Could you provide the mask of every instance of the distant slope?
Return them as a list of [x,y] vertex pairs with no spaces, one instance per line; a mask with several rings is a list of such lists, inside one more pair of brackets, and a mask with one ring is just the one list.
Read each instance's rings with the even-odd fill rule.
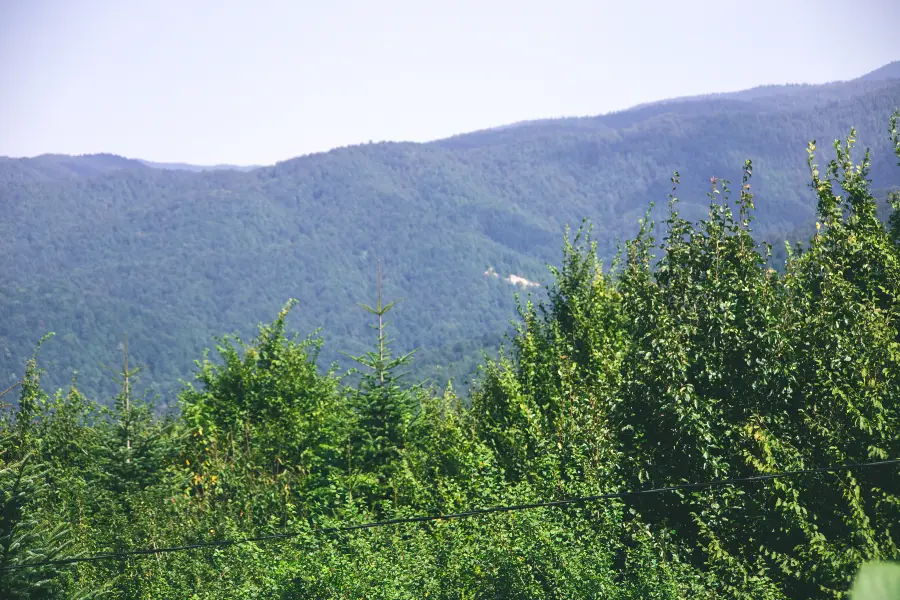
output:
[[859,81],[874,81],[895,80],[900,79],[900,60],[890,63],[860,77]]
[[201,165],[196,165],[184,163],[178,163],[156,162],[144,160],[139,161],[149,167],[153,168],[171,170],[179,170],[195,172],[225,170],[246,171],[250,171],[261,167],[259,165],[243,166],[223,164],[207,166]]
[[[257,322],[270,320],[290,296],[300,299],[290,325],[304,333],[323,326],[326,362],[340,357],[338,351],[363,352],[373,340],[364,314],[355,303],[373,298],[376,258],[384,258],[386,291],[389,298],[405,297],[391,323],[400,348],[423,347],[418,373],[442,378],[470,367],[480,348],[495,347],[514,312],[515,287],[503,279],[510,275],[545,281],[547,262],[557,262],[564,228],[590,218],[605,256],[614,254],[617,240],[632,236],[651,201],[665,206],[673,171],[681,172],[681,213],[692,220],[706,215],[708,180],[713,175],[739,181],[743,159],[753,159],[759,238],[773,241],[802,235],[814,222],[815,201],[808,187],[805,146],[814,139],[824,148],[856,126],[861,144],[873,147],[872,179],[879,190],[900,185],[900,173],[887,145],[887,121],[900,99],[900,80],[817,85],[764,96],[710,98],[649,106],[598,117],[544,121],[468,134],[426,144],[398,143],[368,144],[302,157],[245,172],[229,170],[195,172],[100,161],[106,168],[86,177],[72,177],[73,166],[52,170],[43,162],[37,176],[0,178],[0,208],[8,228],[0,240],[0,382],[16,378],[35,341],[49,329],[58,335],[42,349],[42,358],[55,364],[51,382],[62,386],[77,368],[82,389],[110,391],[101,364],[115,364],[122,333],[127,331],[134,359],[147,365],[145,381],[168,399],[214,335],[234,331],[249,335]],[[0,174],[35,171],[33,159],[0,161]],[[436,370],[454,361],[466,368]],[[492,266],[500,277],[484,276]]]
[[833,102],[854,97],[865,91],[873,92],[891,87],[894,81],[900,80],[900,61],[895,61],[851,81],[839,81],[822,84],[811,84],[801,83],[764,85],[741,91],[697,95],[670,99],[638,105],[627,112],[648,107],[667,106],[678,103],[727,99],[752,102],[770,99],[780,108],[784,107],[788,97],[794,97],[809,108],[816,104]]
[[620,129],[658,115],[674,114],[684,118],[728,110],[755,112],[768,108],[779,111],[794,109],[807,110],[852,99],[866,93],[890,93],[900,79],[900,61],[896,61],[854,80],[821,84],[794,84],[764,85],[741,91],[696,95],[643,103],[625,110],[617,111],[598,116],[533,120],[518,122],[452,137],[445,141],[451,144],[479,144],[481,140],[500,135],[516,135],[519,130],[536,127],[549,129],[573,131],[589,129],[595,132]]
[[46,154],[30,158],[13,159],[0,156],[0,185],[11,182],[63,180],[70,180],[75,178],[90,177],[127,169],[135,169],[139,170],[147,168],[142,162],[110,154],[97,154],[74,156],[50,154]]

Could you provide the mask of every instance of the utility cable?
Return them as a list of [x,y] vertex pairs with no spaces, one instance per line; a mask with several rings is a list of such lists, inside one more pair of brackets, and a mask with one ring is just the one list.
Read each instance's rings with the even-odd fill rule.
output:
[[301,532],[293,532],[236,539],[222,539],[181,546],[139,549],[127,551],[4,566],[4,571],[62,565],[192,550],[197,549],[294,538],[313,533],[330,534],[402,524],[449,520],[491,514],[579,504],[605,500],[690,489],[700,489],[755,482],[820,473],[828,473],[891,465],[900,465],[900,458],[879,461],[794,470],[768,474],[702,482],[678,484],[662,487],[586,496],[526,504],[490,507],[455,513],[398,518],[360,524],[318,529]]

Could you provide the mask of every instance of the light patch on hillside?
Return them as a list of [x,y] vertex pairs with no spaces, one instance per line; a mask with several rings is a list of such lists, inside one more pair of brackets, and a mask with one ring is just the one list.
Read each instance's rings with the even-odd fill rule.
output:
[[532,287],[538,287],[541,285],[537,282],[531,281],[523,277],[514,274],[510,274],[505,280],[514,285],[518,285],[525,288]]
[[[536,287],[541,287],[538,282],[531,281],[521,276],[512,274],[503,278],[503,280],[513,285],[519,286],[523,288]],[[488,277],[501,278],[492,266],[486,271],[484,272],[484,276]]]

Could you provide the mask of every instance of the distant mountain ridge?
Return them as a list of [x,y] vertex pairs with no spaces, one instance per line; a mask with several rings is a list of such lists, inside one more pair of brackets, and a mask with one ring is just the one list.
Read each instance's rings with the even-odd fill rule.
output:
[[8,177],[10,169],[17,168],[18,179],[25,180],[61,180],[76,177],[91,177],[125,169],[141,169],[148,168],[140,161],[126,158],[116,155],[106,153],[74,156],[59,154],[44,154],[29,158],[16,158],[0,157],[0,172],[6,172]]
[[[821,95],[819,102],[838,99],[859,89],[859,82],[878,82],[872,89],[878,89],[885,83],[900,79],[900,59],[887,64],[859,77],[850,80],[830,82],[822,84],[799,83],[762,85],[734,92],[726,92],[677,97],[638,104],[629,108],[596,116],[578,117],[563,117],[522,121],[490,128],[473,133],[507,130],[526,126],[556,124],[567,121],[593,120],[602,122],[615,120],[617,115],[632,114],[636,111],[651,108],[670,107],[674,104],[696,101],[725,100],[752,101],[770,97],[801,94],[815,89]],[[469,134],[461,134],[453,137],[462,137]]]
[[[889,63],[854,79],[816,84],[804,83],[772,84],[756,86],[745,90],[678,97],[638,104],[629,108],[594,116],[574,116],[526,120],[455,135],[425,143],[453,143],[453,141],[493,132],[501,132],[526,127],[538,126],[579,127],[580,123],[590,122],[596,126],[608,125],[613,129],[621,127],[622,116],[626,116],[626,120],[633,121],[635,114],[645,111],[644,116],[656,111],[672,109],[674,105],[689,102],[717,100],[724,101],[719,108],[727,108],[726,101],[751,102],[776,97],[803,95],[815,90],[817,104],[840,100],[858,93],[861,81],[871,85],[870,90],[889,88],[894,80],[900,80],[900,59]],[[138,168],[142,166],[158,169],[196,172],[229,170],[246,172],[272,165],[235,165],[229,164],[201,165],[177,162],[158,162],[141,159],[132,159],[105,153],[81,155],[45,154],[30,158],[15,159],[8,157],[0,157],[0,161],[7,160],[39,161],[51,160],[57,163],[68,161],[73,164],[86,163],[86,172],[92,174],[107,172],[113,169],[91,168],[92,163],[106,164],[110,167],[121,168]],[[742,105],[735,103],[730,106],[736,108]],[[294,160],[289,158],[279,162]]]
[[602,256],[612,257],[619,241],[633,236],[652,201],[658,204],[651,217],[663,216],[674,170],[681,173],[679,214],[693,220],[706,216],[710,176],[739,181],[744,159],[753,159],[757,239],[770,241],[783,256],[783,240],[803,240],[815,223],[815,205],[806,164],[806,143],[817,139],[825,162],[831,142],[857,127],[860,147],[872,147],[871,180],[879,191],[900,185],[900,170],[888,144],[887,119],[900,102],[900,80],[890,78],[893,67],[872,78],[826,85],[778,88],[764,94],[749,92],[646,105],[601,116],[547,120],[469,133],[427,143],[391,142],[344,147],[249,170],[156,168],[139,161],[110,155],[0,159],[0,211],[7,226],[0,244],[0,382],[16,379],[37,340],[49,330],[58,335],[41,348],[42,359],[55,365],[48,382],[65,386],[76,368],[81,390],[109,394],[113,386],[101,365],[115,365],[122,334],[127,333],[134,360],[147,366],[143,381],[168,402],[213,336],[229,332],[252,334],[255,323],[271,320],[290,296],[301,301],[291,316],[291,327],[306,334],[322,326],[324,363],[367,350],[372,341],[364,312],[356,305],[374,297],[376,260],[383,259],[387,297],[405,297],[391,323],[399,350],[421,347],[417,374],[442,383],[470,372],[482,349],[495,349],[515,312],[514,292],[541,294],[545,287],[515,287],[509,280],[546,283],[546,263],[557,263],[564,229],[590,218]]
[[195,172],[227,170],[242,171],[249,171],[263,167],[260,165],[243,166],[226,164],[208,165],[207,166],[184,163],[178,163],[156,162],[144,160],[139,161],[149,167],[153,168],[171,170],[182,170]]
[[900,60],[897,60],[882,66],[858,78],[861,81],[870,81],[885,80],[900,79]]

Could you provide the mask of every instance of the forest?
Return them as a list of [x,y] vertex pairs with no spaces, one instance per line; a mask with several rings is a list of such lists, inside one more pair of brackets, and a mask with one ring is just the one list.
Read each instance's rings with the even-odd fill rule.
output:
[[[25,159],[0,159],[0,213],[6,226],[0,242],[0,388],[14,384],[38,340],[49,331],[57,334],[40,348],[48,387],[66,387],[76,371],[80,389],[90,397],[111,398],[117,390],[108,373],[120,359],[124,333],[134,360],[144,367],[141,381],[160,408],[177,408],[180,380],[191,380],[193,363],[215,336],[226,334],[253,337],[256,323],[271,321],[289,297],[299,301],[287,318],[287,330],[318,334],[324,342],[320,363],[326,372],[334,361],[343,370],[353,366],[341,353],[364,354],[368,330],[358,302],[376,297],[376,261],[383,260],[383,287],[387,298],[406,298],[392,313],[399,354],[419,348],[410,377],[444,386],[449,379],[464,396],[485,350],[493,359],[516,311],[515,292],[536,302],[546,299],[547,264],[557,264],[565,227],[591,221],[599,257],[608,265],[621,242],[634,237],[651,200],[665,200],[674,170],[683,176],[681,215],[694,222],[707,214],[706,186],[711,175],[739,181],[742,162],[749,157],[756,167],[756,241],[772,243],[773,267],[781,270],[787,257],[783,241],[804,242],[814,233],[815,207],[802,148],[809,140],[834,140],[856,127],[861,145],[873,148],[870,176],[881,219],[888,216],[887,193],[900,184],[884,128],[900,96],[900,62],[867,78],[825,85],[776,87],[648,105],[606,115],[535,122],[471,133],[429,143],[371,143],[296,158],[246,172],[223,170],[196,172],[152,168],[140,161],[109,155],[70,156],[48,155]],[[665,201],[649,214],[659,232],[665,231]],[[504,281],[510,274],[541,283],[542,287],[521,288]],[[501,277],[484,277],[492,267]]]
[[[363,313],[369,315],[368,349],[355,356],[356,375],[320,364],[322,338],[291,336],[285,323],[295,304],[290,302],[248,342],[226,336],[196,363],[193,376],[178,392],[178,410],[158,416],[140,392],[142,374],[123,339],[115,398],[90,398],[75,379],[61,390],[46,387],[40,345],[2,399],[7,404],[0,426],[0,597],[11,598],[843,598],[863,563],[900,560],[900,196],[890,195],[893,212],[883,219],[870,182],[870,153],[860,153],[854,131],[833,145],[834,158],[819,165],[820,149],[811,141],[806,156],[816,216],[805,243],[786,246],[784,264],[774,269],[771,246],[755,237],[754,164],[746,160],[738,183],[713,178],[708,185],[705,216],[690,220],[681,213],[680,173],[673,174],[661,232],[648,217],[609,262],[603,260],[590,226],[567,232],[543,299],[521,299],[513,333],[496,358],[484,359],[475,382],[465,394],[405,378],[418,356],[394,350],[393,304],[381,285]],[[408,518],[598,496],[606,498],[420,522]],[[894,113],[886,140],[900,161],[900,113]],[[680,484],[742,479],[742,483],[692,488]],[[660,493],[625,493],[675,485]]]

